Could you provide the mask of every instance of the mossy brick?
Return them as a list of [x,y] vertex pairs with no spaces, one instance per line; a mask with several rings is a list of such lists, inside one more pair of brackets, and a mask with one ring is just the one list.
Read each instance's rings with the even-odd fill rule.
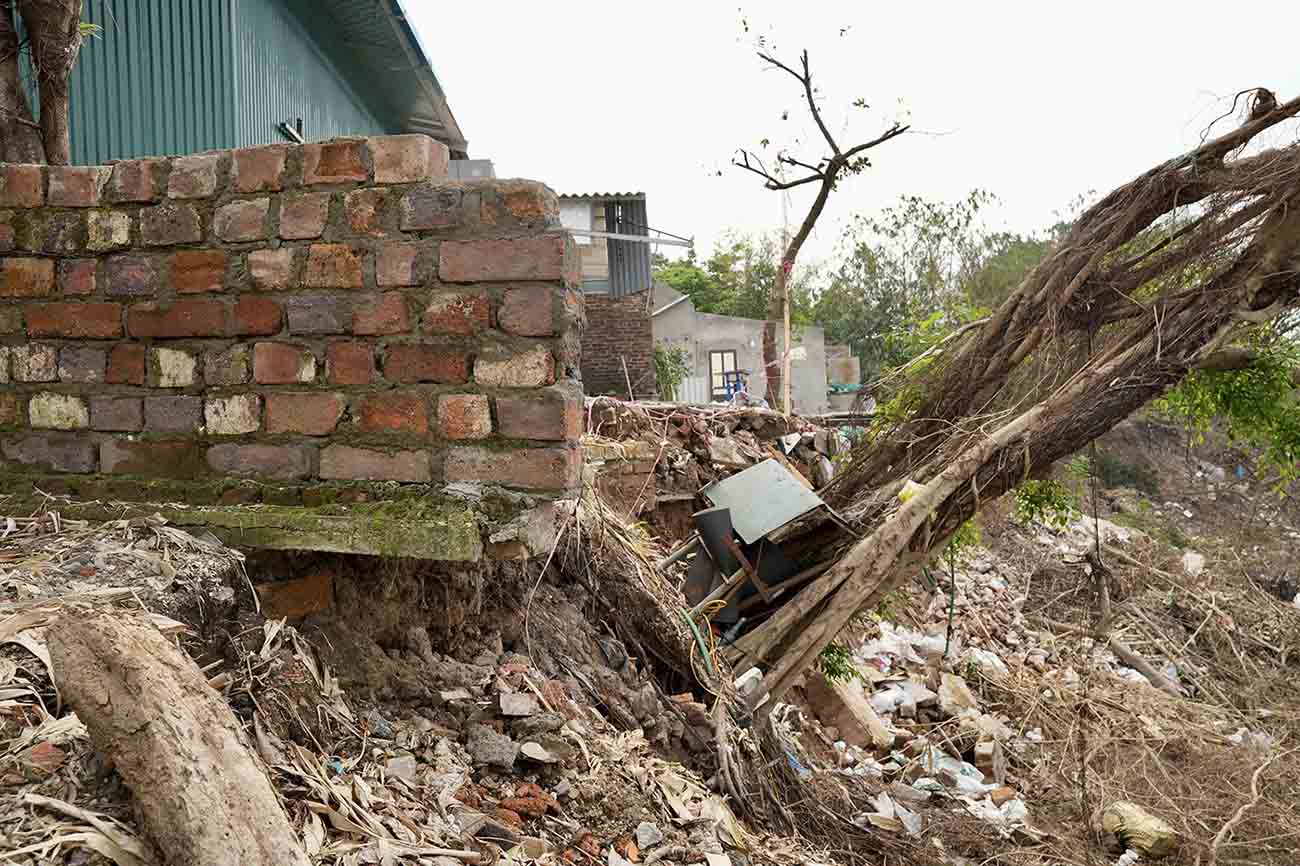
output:
[[422,315],[421,328],[425,334],[473,335],[491,326],[491,307],[489,299],[484,295],[440,293],[432,297]]
[[311,350],[303,346],[278,342],[259,342],[254,345],[253,352],[254,380],[261,384],[300,384],[314,382],[316,375],[316,358]]
[[309,477],[311,472],[311,448],[299,445],[277,445],[261,443],[222,443],[209,447],[206,458],[209,466],[215,471],[223,475],[245,478],[263,478],[277,480],[300,480]]
[[415,392],[397,391],[387,391],[368,395],[361,399],[357,412],[357,423],[360,430],[367,433],[425,435],[429,432],[428,405],[423,395]]
[[156,177],[167,161],[159,159],[138,159],[119,162],[113,165],[109,188],[110,197],[117,202],[147,202],[156,200],[161,197],[161,186]]
[[95,471],[97,466],[97,450],[94,443],[75,435],[61,434],[31,434],[16,440],[3,443],[2,449],[6,459],[26,466],[58,472],[77,473],[90,473]]
[[284,239],[297,240],[319,238],[323,231],[329,214],[330,193],[301,193],[294,195],[283,195],[280,201],[279,236]]
[[581,451],[575,448],[551,448],[517,449],[511,451],[508,459],[503,459],[499,452],[480,447],[457,447],[448,452],[444,465],[444,476],[448,483],[464,482],[493,483],[531,489],[566,490],[576,487],[580,479],[582,462]]
[[245,384],[251,380],[251,349],[247,344],[237,343],[222,349],[212,349],[205,352],[203,366],[205,383],[210,386],[228,386]]
[[88,405],[84,399],[75,395],[47,392],[41,392],[31,396],[28,405],[29,425],[35,429],[47,429],[70,430],[87,428],[90,422]]
[[121,304],[105,302],[78,303],[74,302],[55,302],[57,303],[31,304],[24,308],[28,335],[36,337],[57,337],[75,339],[107,339],[123,336]]
[[121,254],[108,257],[105,264],[106,294],[113,296],[156,296],[162,281],[161,261],[157,256],[140,254]]
[[112,170],[111,166],[51,166],[47,169],[48,177],[47,201],[50,206],[84,207],[93,207],[99,205],[105,188],[111,176]]
[[235,150],[232,155],[231,184],[233,191],[240,193],[269,192],[280,191],[283,187],[289,145],[273,144]]
[[132,218],[129,214],[121,211],[103,210],[92,210],[86,214],[87,236],[86,246],[89,251],[101,252],[124,248],[130,246]]
[[4,345],[0,345],[0,385],[6,385],[10,383],[11,379],[10,365],[11,351],[9,347]]
[[137,432],[142,430],[144,425],[143,404],[142,397],[91,396],[90,402],[91,429],[110,432]]
[[148,382],[152,387],[173,388],[183,388],[195,385],[198,381],[198,365],[196,356],[188,351],[167,347],[156,347],[151,349],[149,359]]
[[75,255],[84,251],[87,246],[88,236],[84,211],[35,210],[26,212],[23,219],[15,223],[15,243],[18,248],[28,251],[60,255]]
[[426,483],[432,481],[432,466],[428,452],[421,450],[385,452],[334,443],[321,450],[318,475],[325,480],[363,480]]
[[233,322],[233,333],[246,336],[269,336],[277,334],[281,330],[284,319],[284,312],[279,303],[269,298],[256,296],[243,296],[238,299],[232,310]]
[[213,232],[220,240],[233,243],[260,240],[267,238],[269,234],[269,198],[263,198],[235,201],[221,206],[215,211],[213,219]]
[[480,394],[445,394],[438,398],[437,413],[439,433],[445,438],[452,440],[463,440],[482,439],[492,435],[492,421],[490,404],[487,396]]
[[27,416],[25,395],[8,391],[0,391],[0,429],[9,429],[21,427],[25,427]]
[[363,155],[363,141],[359,139],[340,139],[323,142],[305,144],[302,149],[302,182],[308,185],[366,181],[369,175]]
[[399,292],[389,292],[376,296],[372,296],[359,300],[355,306],[351,328],[352,333],[361,336],[389,335],[405,333],[412,329],[406,297]]
[[329,383],[336,386],[359,385],[368,385],[373,381],[375,370],[374,349],[369,343],[356,341],[340,341],[330,343],[327,348],[327,374]]
[[204,424],[209,435],[241,435],[255,432],[261,427],[261,397],[256,394],[236,394],[223,397],[208,398],[204,405]]
[[221,301],[206,299],[182,299],[166,304],[151,302],[133,304],[127,311],[127,331],[133,338],[217,337],[225,335],[227,330],[225,308]]
[[55,287],[55,262],[51,259],[27,257],[7,257],[0,261],[0,297],[17,297],[21,298],[42,297],[53,294]]
[[188,480],[200,478],[206,470],[202,446],[198,442],[189,440],[145,440],[109,439],[100,443],[100,466],[104,473]]
[[171,168],[168,179],[167,195],[171,198],[183,199],[207,198],[214,195],[218,186],[220,153],[204,153],[179,157],[171,160]]
[[462,384],[468,381],[470,362],[468,352],[452,347],[418,344],[390,345],[385,350],[383,362],[384,377],[390,381],[402,383],[429,382],[444,384]]
[[288,247],[274,249],[262,249],[249,252],[247,258],[247,269],[254,289],[262,291],[275,291],[290,288],[295,280],[295,250]]
[[44,201],[44,167],[39,165],[23,164],[8,164],[0,163],[0,207],[32,208],[41,206]]
[[145,428],[148,432],[160,433],[195,433],[203,424],[203,399],[197,396],[185,395],[157,395],[144,398]]
[[145,381],[147,347],[143,344],[131,343],[121,343],[113,346],[110,350],[106,378],[108,384],[143,385]]
[[5,335],[25,332],[25,328],[22,309],[15,306],[0,306],[0,335]]
[[105,382],[107,354],[104,349],[92,346],[74,345],[63,345],[59,354],[59,381],[67,383],[92,384]]
[[375,183],[409,183],[430,180],[441,180],[447,177],[449,165],[449,150],[447,146],[424,134],[404,134],[369,138],[367,142],[373,165]]
[[309,393],[270,393],[265,396],[266,412],[265,426],[268,434],[293,433],[317,436],[329,435],[335,431],[346,407],[346,402],[342,395],[328,392]]
[[438,274],[443,282],[481,282],[527,280],[559,281],[568,278],[573,265],[566,236],[557,234],[539,237],[507,239],[447,240],[440,242]]
[[317,288],[360,288],[363,284],[363,276],[361,259],[358,253],[345,244],[312,244],[309,249],[303,273],[302,281],[305,286]]
[[57,280],[60,293],[65,297],[87,296],[95,293],[97,286],[96,272],[97,268],[97,260],[89,258],[81,259],[66,259],[58,261],[57,270]]
[[12,367],[12,378],[17,382],[30,383],[56,382],[58,372],[57,349],[51,345],[38,343],[26,343],[11,347]]
[[486,387],[509,388],[537,388],[551,384],[554,380],[554,358],[546,346],[538,346],[521,352],[513,352],[496,346],[492,352],[478,356],[474,363],[474,379],[477,384]]

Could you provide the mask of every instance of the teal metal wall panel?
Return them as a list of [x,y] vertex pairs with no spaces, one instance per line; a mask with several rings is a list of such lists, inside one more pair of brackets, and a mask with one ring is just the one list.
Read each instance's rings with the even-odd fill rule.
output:
[[233,146],[236,108],[233,70],[232,13],[234,0],[84,0],[83,18],[102,27],[99,37],[86,40],[71,80],[71,116],[73,161],[84,165],[142,155],[172,155]]
[[372,76],[351,58],[349,48],[337,35],[337,26],[320,4],[308,0],[233,0],[235,24],[235,80],[237,113],[235,142],[238,147],[284,140],[277,130],[278,123],[303,119],[305,139],[314,140],[346,135],[367,135],[400,132],[400,123],[371,90],[365,97],[359,90]]

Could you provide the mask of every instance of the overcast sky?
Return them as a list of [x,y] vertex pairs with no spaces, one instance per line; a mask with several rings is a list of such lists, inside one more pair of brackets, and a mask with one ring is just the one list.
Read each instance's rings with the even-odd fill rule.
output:
[[[560,192],[645,191],[651,226],[695,238],[702,253],[727,229],[756,232],[781,228],[780,195],[762,189],[760,179],[728,166],[733,150],[770,138],[774,147],[801,139],[810,163],[822,152],[793,78],[764,68],[753,53],[755,35],[765,34],[778,56],[793,63],[808,48],[826,119],[844,147],[873,136],[899,117],[917,130],[874,151],[874,166],[839,189],[808,249],[812,257],[828,256],[851,214],[875,212],[904,193],[952,201],[979,187],[1001,198],[998,225],[1029,232],[1049,224],[1081,193],[1106,191],[1157,162],[1192,146],[1238,90],[1267,85],[1284,100],[1300,93],[1300,2],[1261,2],[983,2],[730,2],[493,2],[452,6],[432,0],[405,0],[474,157],[494,160],[498,176],[539,179]],[[799,221],[812,195],[795,191],[789,203],[790,220]],[[859,96],[871,105],[866,113],[850,107]]]

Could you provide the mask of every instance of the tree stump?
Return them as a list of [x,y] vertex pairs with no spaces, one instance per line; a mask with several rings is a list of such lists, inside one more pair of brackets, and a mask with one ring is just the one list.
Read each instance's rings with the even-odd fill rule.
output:
[[267,776],[255,760],[242,728],[224,699],[209,687],[196,664],[142,616],[115,611],[84,615],[69,612],[48,629],[47,637],[57,686],[87,728],[95,747],[109,757],[133,794],[148,833],[170,864],[217,866],[308,866],[309,862]]

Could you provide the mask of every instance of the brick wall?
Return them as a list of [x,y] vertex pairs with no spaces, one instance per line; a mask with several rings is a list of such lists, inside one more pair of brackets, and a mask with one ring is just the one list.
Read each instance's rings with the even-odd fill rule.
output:
[[547,187],[528,181],[447,181],[447,148],[424,136],[409,135],[261,147],[88,167],[0,166],[0,488],[17,489],[21,480],[63,478],[72,492],[151,496],[147,479],[168,479],[213,501],[266,501],[310,503],[314,489],[381,482],[428,484],[482,482],[549,493],[572,489],[580,479],[581,391],[576,379],[581,308],[573,243],[559,227],[556,197]]
[[[595,294],[585,295],[586,325],[581,338],[581,367],[584,390],[589,395],[614,394],[627,399],[627,378],[630,377],[635,395],[638,399],[649,397],[657,392],[653,361],[653,334],[650,304],[651,292],[647,291],[618,298]],[[627,367],[627,377],[622,366],[625,359]]]

